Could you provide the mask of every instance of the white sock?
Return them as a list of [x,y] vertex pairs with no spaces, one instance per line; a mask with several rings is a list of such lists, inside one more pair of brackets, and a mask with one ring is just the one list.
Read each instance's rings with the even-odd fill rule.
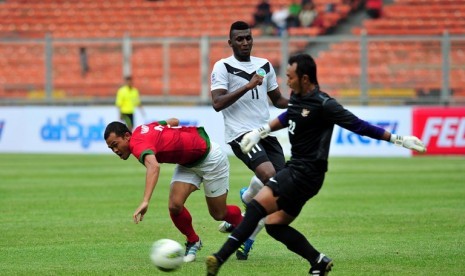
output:
[[251,179],[249,186],[246,192],[243,193],[242,199],[245,203],[249,203],[252,199],[264,185],[257,176],[254,175]]
[[258,233],[264,228],[265,224],[265,218],[262,218],[257,225],[257,226],[254,231],[250,236],[249,239],[254,240],[255,240]]
[[[248,204],[264,185],[257,176],[254,175],[251,179],[248,189],[243,193],[242,200]],[[259,232],[264,228],[265,222],[264,224],[265,218],[264,218],[259,221],[259,222],[253,233],[248,238],[254,241]]]

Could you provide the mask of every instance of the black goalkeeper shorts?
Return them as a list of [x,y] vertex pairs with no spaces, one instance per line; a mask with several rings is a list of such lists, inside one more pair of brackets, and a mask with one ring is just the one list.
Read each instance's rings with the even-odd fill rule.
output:
[[279,197],[277,201],[278,208],[284,211],[289,215],[296,218],[300,213],[303,207],[307,201],[318,193],[323,184],[325,176],[325,172],[317,171],[306,168],[298,167],[288,162],[287,166],[276,174],[266,185],[272,189],[274,195]]

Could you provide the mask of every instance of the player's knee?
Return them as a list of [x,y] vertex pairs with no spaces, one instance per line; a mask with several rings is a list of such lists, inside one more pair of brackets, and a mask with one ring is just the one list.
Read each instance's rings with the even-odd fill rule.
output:
[[179,215],[183,209],[184,208],[183,204],[176,203],[174,202],[170,202],[169,205],[169,210],[170,214],[177,215]]

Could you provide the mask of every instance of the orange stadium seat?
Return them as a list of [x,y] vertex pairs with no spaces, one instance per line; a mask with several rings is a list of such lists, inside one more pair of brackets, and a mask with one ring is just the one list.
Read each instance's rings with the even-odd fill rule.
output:
[[[399,42],[383,41],[368,42],[368,62],[369,66],[368,83],[369,87],[395,87],[390,95],[394,97],[401,96],[411,97],[411,90],[398,90],[402,88],[411,87],[415,90],[440,89],[442,84],[441,66],[442,58],[440,41],[431,42],[412,39],[412,41]],[[465,13],[465,0],[454,1],[450,0],[395,0],[392,5],[386,5],[383,9],[383,17],[375,20],[364,20],[363,25],[352,29],[353,34],[360,35],[363,29],[368,35],[443,35],[446,30],[451,34],[465,34],[465,22],[462,17]],[[338,95],[352,97],[360,97],[359,93],[349,92],[345,89],[338,89],[338,87],[353,87],[358,84],[360,77],[359,67],[360,49],[358,42],[343,42],[331,45],[328,51],[321,51],[317,59],[321,81],[330,89],[337,91]],[[451,71],[450,76],[450,86],[453,91],[462,91],[465,84],[465,71],[463,67],[465,56],[465,42],[452,42],[450,52]],[[369,94],[375,96],[383,96],[383,93]],[[461,93],[457,92],[453,94],[463,97]]]
[[[127,34],[133,37],[199,37],[205,35],[223,37],[228,34],[230,22],[237,20],[251,21],[256,2],[247,0],[226,1],[208,0],[162,0],[156,1],[134,0],[73,1],[69,0],[6,0],[0,4],[0,37],[42,38],[49,32],[55,38],[120,38]],[[395,0],[393,5],[385,5],[383,18],[376,20],[366,20],[361,28],[353,28],[353,33],[359,35],[363,27],[369,35],[441,35],[446,28],[450,34],[465,34],[465,0]],[[103,48],[97,44],[84,45],[88,48],[90,71],[85,77],[81,75],[77,54],[80,44],[68,44],[64,47],[55,46],[53,60],[54,86],[57,91],[65,91],[68,96],[96,97],[105,96],[112,97],[122,81],[122,58],[120,42]],[[430,45],[426,43],[411,43],[377,42],[369,44],[370,81],[373,85],[386,86],[396,80],[428,86],[438,85],[441,79],[438,74],[441,57],[438,53],[439,45]],[[27,89],[42,90],[45,80],[43,46],[6,47],[0,43],[0,66],[9,70],[1,70],[0,77],[4,84],[0,89],[0,98],[4,95],[27,96]],[[330,85],[352,85],[360,83],[359,47],[357,43],[338,43],[331,46],[329,50],[321,53],[318,58],[320,75]],[[163,50],[159,44],[140,44],[136,41],[133,48],[132,71],[136,84],[145,96],[163,95],[163,63]],[[170,47],[169,58],[172,65],[170,72],[169,92],[178,95],[199,95],[200,75],[199,45],[187,44],[183,47]],[[353,1],[353,6],[341,0],[314,0],[323,22],[322,26],[318,27],[289,29],[289,35],[310,37],[325,34],[345,19],[360,1]],[[463,87],[465,82],[462,70],[456,68],[465,61],[464,44],[452,43],[451,58],[456,65],[450,74],[453,88]],[[279,64],[281,60],[279,44],[262,44],[254,49],[254,54],[266,56],[273,64]],[[231,54],[224,42],[212,46],[210,57],[211,65],[218,59]],[[430,63],[434,70],[405,70],[395,65],[408,63],[414,64],[420,62]],[[303,42],[291,45],[291,51],[299,51],[307,45]],[[291,0],[273,0],[272,5],[288,4]],[[326,7],[329,3],[335,6],[334,12],[327,12]],[[260,29],[253,29],[254,36],[262,36]],[[19,86],[25,79],[28,85]]]
[[[46,33],[51,33],[54,38],[94,38],[98,37],[119,38],[128,33],[133,37],[168,37],[173,36],[198,37],[203,35],[218,36],[225,36],[228,32],[230,22],[238,19],[237,14],[247,15],[243,20],[250,21],[255,7],[255,3],[244,0],[230,2],[211,0],[158,1],[152,2],[141,0],[128,1],[124,0],[101,1],[85,0],[81,1],[59,0],[34,1],[30,0],[8,0],[0,4],[0,37],[44,37]],[[78,94],[74,88],[81,84],[91,91],[95,90],[98,95],[106,94],[120,84],[121,65],[111,61],[121,61],[122,56],[97,50],[89,45],[90,73],[81,77],[76,55],[79,45],[68,45],[66,53],[57,52],[54,56],[54,86],[68,89],[73,96]],[[148,85],[148,78],[163,78],[161,59],[162,55],[160,48],[140,52],[136,46],[133,53],[134,70],[135,78]],[[184,49],[170,53],[170,61],[181,69],[194,64],[189,70],[191,75],[199,75],[198,46],[189,46]],[[337,4],[336,13],[328,15],[326,27],[332,27],[341,18],[347,15],[348,7],[332,0],[317,0],[318,7],[322,10],[327,3]],[[35,61],[38,57],[42,57],[43,49],[36,51],[28,49],[0,49],[0,51],[9,51],[12,57],[22,56],[32,64],[40,64],[39,68],[43,68],[44,61]],[[325,30],[320,28],[290,30],[291,35],[299,35],[312,36],[322,34]],[[9,72],[17,72],[13,67],[22,62],[18,58],[7,62],[10,68]],[[272,50],[269,59],[274,62],[280,62],[279,51]],[[275,4],[288,4],[289,0],[278,0]],[[10,82],[20,82],[21,78],[8,78]],[[212,60],[222,57],[224,53],[211,56]],[[103,75],[107,79],[106,83],[98,82]],[[44,82],[44,76],[40,76],[40,80],[35,80],[30,82]],[[255,37],[263,34],[258,30],[254,30]],[[29,74],[29,79],[36,78],[36,74]],[[101,85],[107,85],[108,89],[102,89]],[[30,52],[35,53],[28,57]]]

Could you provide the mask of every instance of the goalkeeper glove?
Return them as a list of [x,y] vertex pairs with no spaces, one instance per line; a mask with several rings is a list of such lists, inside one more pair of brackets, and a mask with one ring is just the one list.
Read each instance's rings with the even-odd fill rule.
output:
[[414,150],[418,152],[426,152],[426,148],[422,141],[416,137],[414,136],[402,136],[394,134],[391,134],[390,141],[392,143],[393,143],[398,146],[401,146],[408,149]]
[[253,130],[244,135],[240,143],[241,151],[245,154],[249,153],[252,148],[261,140],[259,139],[265,138],[268,136],[271,131],[269,124],[264,125],[258,129]]

